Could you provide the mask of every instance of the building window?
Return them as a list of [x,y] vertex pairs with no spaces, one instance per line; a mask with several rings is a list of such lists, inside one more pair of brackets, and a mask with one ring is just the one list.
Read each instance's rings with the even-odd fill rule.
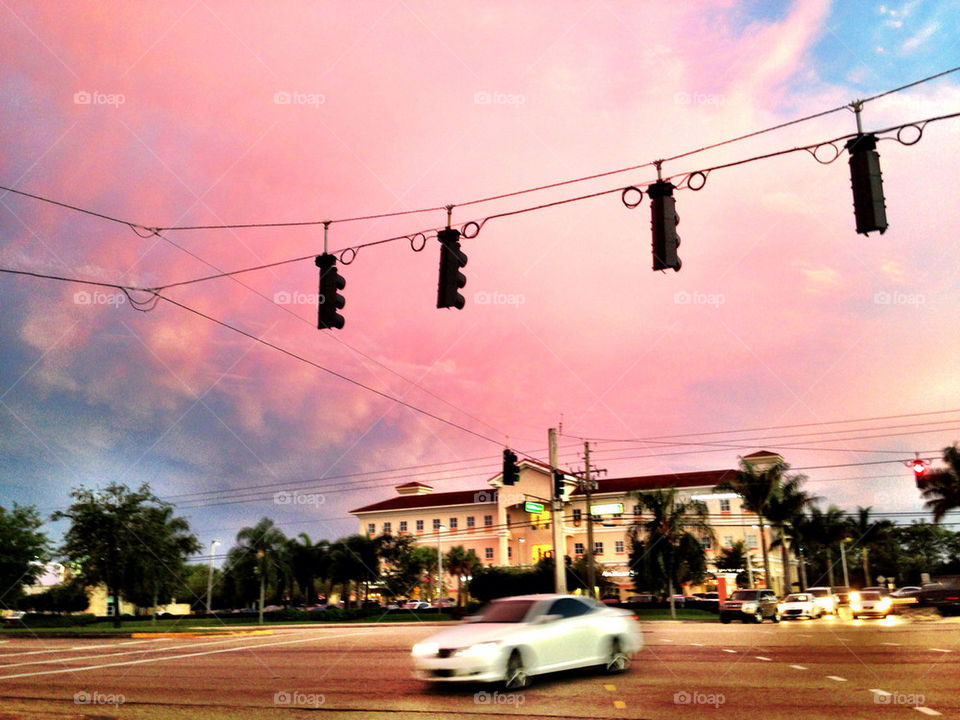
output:
[[733,536],[723,536],[723,548],[732,548],[733,544]]
[[493,516],[491,515],[484,515],[484,526],[487,527],[492,527],[493,525]]
[[701,546],[705,549],[711,549],[712,545],[711,539],[709,536],[705,536],[700,539]]
[[582,516],[582,511],[578,508],[573,508],[573,522],[575,526],[579,526],[581,522]]
[[745,543],[748,548],[757,548],[757,536],[753,534],[748,534],[745,539]]
[[633,515],[637,517],[641,516],[642,514],[641,510],[641,506],[638,504],[633,506]]
[[622,540],[616,540],[615,543],[615,552],[619,554],[623,554],[625,550],[624,541]]
[[400,521],[399,524],[399,531],[402,533],[406,533],[408,530],[408,522],[406,521]]
[[367,532],[370,536],[375,534],[375,523],[369,523]]
[[469,529],[473,529],[475,526],[475,517],[473,516],[467,516],[466,519],[466,527]]
[[726,513],[730,513],[730,499],[720,499],[720,511]]
[[574,553],[579,556],[584,554],[584,544],[579,542],[574,544]]
[[603,555],[603,541],[595,541],[594,546],[594,555]]
[[420,519],[416,520],[416,530],[421,533],[424,529],[424,520]]
[[485,559],[490,560],[494,559],[494,555],[493,548],[491,547],[486,547],[485,550]]
[[383,529],[383,533],[386,534],[391,534],[391,522],[384,522]]
[[456,517],[452,517],[450,518],[449,519],[449,525],[448,527],[452,530],[456,530],[458,527],[458,518]]
[[438,531],[440,529],[441,523],[440,519],[438,518],[434,518],[432,522],[433,522],[433,529]]
[[508,544],[508,560],[512,560],[513,555],[512,550],[512,546],[509,546]]

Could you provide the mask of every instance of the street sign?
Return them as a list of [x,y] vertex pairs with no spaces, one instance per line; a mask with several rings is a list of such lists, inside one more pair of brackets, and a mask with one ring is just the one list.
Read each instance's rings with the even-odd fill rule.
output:
[[591,505],[591,514],[595,516],[604,515],[618,515],[623,514],[624,507],[622,503],[608,503],[610,504]]
[[538,514],[543,513],[544,509],[544,504],[531,501],[525,501],[524,508],[526,512],[531,513]]

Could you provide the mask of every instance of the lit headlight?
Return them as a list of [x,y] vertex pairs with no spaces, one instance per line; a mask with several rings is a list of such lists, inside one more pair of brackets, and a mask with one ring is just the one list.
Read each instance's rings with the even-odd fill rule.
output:
[[878,610],[885,611],[890,608],[891,604],[891,599],[888,597],[883,597],[879,602],[877,606]]
[[848,598],[850,603],[859,602],[860,598],[860,596],[859,592],[854,591],[850,593]]
[[412,655],[423,657],[437,655],[439,648],[437,644],[427,642],[425,643],[419,643],[414,645],[412,649]]
[[825,598],[825,604],[828,609],[832,610],[834,605],[834,601],[832,597],[829,597]]
[[757,611],[757,603],[753,602],[745,602],[741,607],[742,611],[747,613],[751,613]]
[[778,611],[782,613],[783,612],[784,612],[785,605],[782,603],[778,603]]
[[480,643],[458,650],[455,654],[460,656],[477,657],[488,657],[496,655],[499,651],[499,645],[495,642]]
[[851,610],[855,612],[861,610],[861,605],[858,597],[857,599],[851,599],[849,603]]

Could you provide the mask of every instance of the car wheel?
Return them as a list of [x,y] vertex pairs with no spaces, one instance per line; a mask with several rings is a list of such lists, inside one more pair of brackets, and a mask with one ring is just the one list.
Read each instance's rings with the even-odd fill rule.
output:
[[773,623],[779,623],[781,619],[781,616],[779,610],[775,610],[773,615],[772,618]]
[[629,658],[622,650],[621,644],[619,638],[612,638],[610,645],[610,649],[605,666],[605,672],[612,674],[621,673],[627,669],[629,665]]
[[731,622],[730,618],[722,615],[720,619],[723,624],[728,624]]
[[528,687],[530,680],[525,669],[521,652],[517,649],[514,649],[509,656],[506,669],[504,685],[506,689],[518,689]]
[[764,618],[763,617],[762,610],[758,609],[753,616],[754,622],[758,623],[758,624],[763,622]]

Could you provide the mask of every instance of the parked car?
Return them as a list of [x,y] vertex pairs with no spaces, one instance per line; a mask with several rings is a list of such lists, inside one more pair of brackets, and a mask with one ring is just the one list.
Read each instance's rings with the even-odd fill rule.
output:
[[851,598],[850,606],[854,620],[864,616],[874,616],[885,617],[891,612],[892,606],[892,599],[888,596],[883,596],[879,592],[871,590],[862,590],[856,598]]
[[720,600],[718,592],[705,592],[701,593],[694,593],[689,600],[685,602],[685,607],[701,609],[713,612],[718,612]]
[[[443,607],[457,607],[457,601],[452,598],[443,598],[441,602]],[[438,608],[438,601],[434,601],[428,605],[433,608]]]
[[650,605],[654,603],[656,599],[653,594],[645,593],[646,594],[631,595],[626,598],[625,603],[627,606],[634,607]]
[[667,598],[667,603],[669,604],[671,600],[672,600],[675,607],[684,607],[688,596],[681,594],[675,594]]
[[806,617],[812,619],[817,619],[821,617],[823,612],[812,594],[804,592],[789,594],[779,605],[780,614],[782,619],[798,619],[802,617]]
[[835,615],[837,612],[837,600],[830,587],[820,586],[815,587],[809,587],[804,591],[814,596],[817,604],[821,611],[821,614],[828,614]]
[[624,671],[628,666],[630,657],[643,646],[638,625],[627,611],[606,606],[589,597],[549,594],[508,597],[492,601],[464,623],[436,634],[413,646],[412,653],[416,678],[434,682],[503,682],[507,689],[524,688],[535,675],[581,667],[599,666],[612,673]]
[[404,603],[403,608],[405,609],[416,610],[429,609],[431,606],[429,602],[423,601],[417,601],[415,600]]
[[776,595],[772,590],[764,589],[742,589],[734,592],[728,600],[720,603],[719,607],[720,621],[727,624],[733,620],[740,620],[745,623],[749,621],[760,623],[768,617],[776,624],[780,621],[780,614]]
[[5,625],[18,625],[27,613],[23,611],[15,610],[16,611],[11,611],[2,618]]

